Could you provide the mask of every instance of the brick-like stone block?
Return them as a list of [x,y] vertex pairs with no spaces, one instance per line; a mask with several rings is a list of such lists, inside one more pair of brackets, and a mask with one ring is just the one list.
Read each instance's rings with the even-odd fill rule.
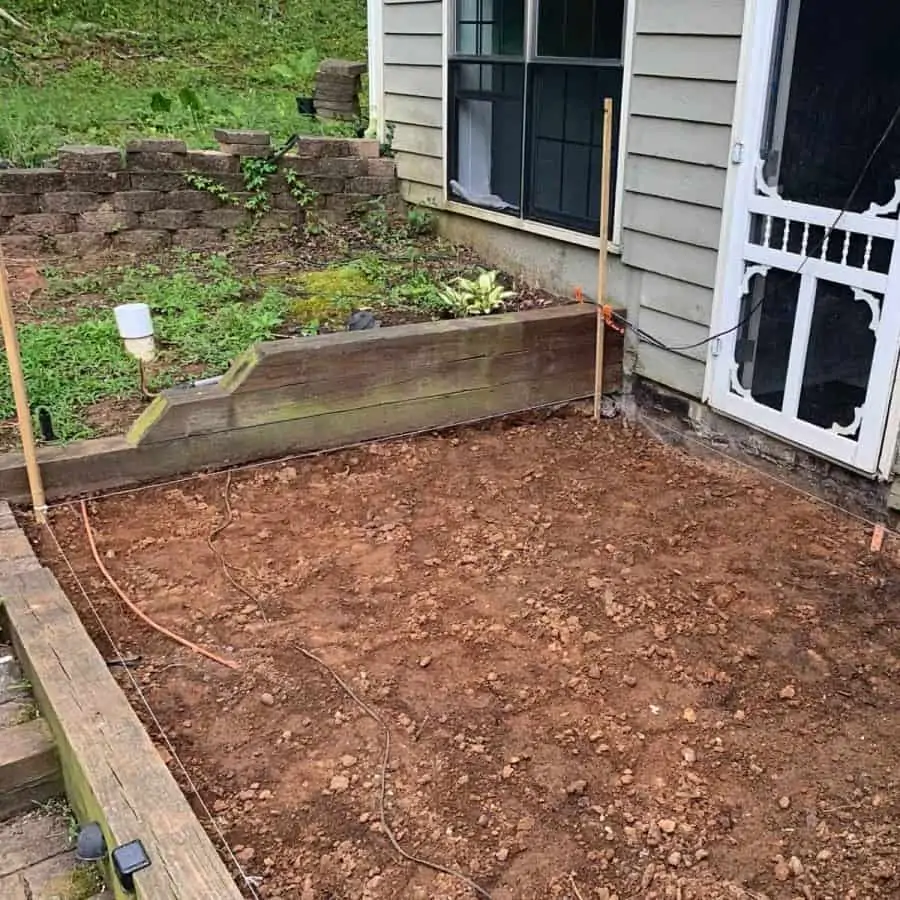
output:
[[122,170],[122,152],[117,148],[105,146],[73,145],[67,145],[58,150],[58,164],[61,171],[66,172],[106,172]]
[[138,229],[119,233],[113,237],[113,246],[117,249],[132,252],[152,252],[168,248],[172,242],[171,232],[166,231]]
[[343,193],[347,185],[347,179],[335,177],[322,176],[316,175],[304,179],[307,186],[321,194],[327,195]]
[[97,209],[103,200],[104,195],[91,192],[65,191],[45,193],[41,198],[41,212],[55,213],[78,214]]
[[283,210],[272,210],[265,215],[260,222],[260,226],[269,229],[287,230],[297,226],[297,218],[296,214]]
[[397,167],[396,160],[389,158],[371,158],[367,160],[367,175],[375,177],[396,179],[397,174]]
[[318,75],[334,75],[355,78],[360,77],[367,72],[368,67],[366,63],[362,62],[330,58],[322,61],[318,68]]
[[53,239],[53,245],[58,253],[69,256],[83,256],[102,252],[110,246],[110,239],[108,235],[98,232],[76,232],[68,234],[58,235]]
[[349,214],[355,214],[364,212],[373,198],[367,194],[346,193],[329,196],[324,206],[328,210],[342,213],[345,217]]
[[188,151],[187,157],[189,171],[210,175],[231,174],[239,172],[239,159],[229,154],[214,150]]
[[271,134],[266,131],[257,130],[227,129],[214,129],[213,134],[214,139],[221,144],[248,145],[267,148],[271,145]]
[[166,193],[166,206],[171,209],[194,211],[202,211],[216,209],[221,206],[220,201],[208,191],[200,190],[177,190]]
[[113,194],[111,198],[113,210],[139,213],[145,212],[159,208],[162,202],[163,193],[159,191],[143,190],[135,190]]
[[357,156],[364,159],[372,159],[380,157],[380,144],[378,140],[366,138],[348,140],[348,143],[351,151]]
[[18,259],[32,257],[41,254],[45,249],[45,244],[41,237],[16,234],[6,234],[3,239],[3,248],[7,259],[17,258]]
[[126,147],[126,152],[166,153],[183,154],[187,153],[187,146],[185,142],[181,140],[164,138],[151,138],[147,139],[140,139],[129,141]]
[[49,191],[58,191],[64,189],[64,178],[63,173],[56,169],[46,168],[37,168],[35,169],[14,169],[0,170],[0,192],[5,193],[39,194]]
[[197,221],[197,215],[192,211],[177,209],[161,209],[140,214],[140,227],[149,230],[164,230],[175,231],[181,229],[190,229],[196,227]]
[[357,177],[367,174],[366,162],[359,158],[324,157],[319,159],[317,169],[318,174],[325,176],[346,177]]
[[175,246],[191,249],[202,249],[215,246],[223,240],[223,231],[219,228],[197,227],[176,231],[173,236],[173,242]]
[[285,155],[280,162],[280,167],[285,170],[290,170],[299,175],[310,175],[316,173],[320,158],[316,156],[305,156]]
[[297,145],[297,156],[327,157],[347,157],[351,155],[350,146],[351,142],[347,140],[325,137],[303,137]]
[[122,170],[117,172],[77,173],[64,173],[64,188],[68,191],[91,193],[112,193],[118,191],[127,190],[130,184],[130,175]]
[[157,172],[170,173],[187,171],[189,167],[188,156],[184,154],[167,152],[139,152],[127,152],[126,157],[126,164],[129,172]]
[[41,237],[51,236],[75,231],[75,217],[70,215],[54,213],[40,213],[12,217],[8,233]]
[[203,228],[232,230],[246,226],[250,221],[250,215],[245,209],[233,208],[225,208],[217,210],[210,210],[199,213],[199,225]]
[[397,183],[395,178],[391,177],[385,177],[363,176],[351,180],[350,185],[350,191],[357,193],[362,193],[376,196],[380,196],[396,192],[397,190]]
[[272,205],[274,209],[287,210],[297,210],[299,205],[290,193],[277,193],[272,195]]
[[95,211],[86,212],[78,216],[78,231],[97,232],[105,234],[112,234],[137,227],[138,223],[138,217],[136,213],[120,210],[114,210],[107,205]]
[[267,146],[252,144],[244,144],[220,143],[221,151],[234,157],[243,158],[247,157],[254,158],[259,158],[268,156],[271,152],[271,148]]
[[30,214],[39,212],[39,199],[38,195],[30,194],[14,194],[0,193],[0,217],[5,217],[26,214]]
[[130,178],[130,185],[133,190],[148,191],[169,191],[183,189],[187,186],[183,175],[172,173],[131,173]]

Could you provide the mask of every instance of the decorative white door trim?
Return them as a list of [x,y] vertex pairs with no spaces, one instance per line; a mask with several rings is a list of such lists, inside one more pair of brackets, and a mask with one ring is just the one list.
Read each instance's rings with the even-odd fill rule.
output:
[[[760,155],[769,99],[780,0],[758,0],[748,3],[745,46],[742,50],[740,97],[735,119],[733,165],[729,175],[712,329],[713,334],[735,328],[768,288],[759,285],[769,276],[787,278],[797,293],[787,370],[781,377],[776,401],[761,402],[753,395],[747,373],[752,363],[739,361],[737,330],[711,342],[704,396],[716,410],[862,472],[886,475],[893,462],[893,451],[887,452],[885,438],[886,421],[900,422],[900,392],[893,391],[900,343],[900,218],[888,218],[900,210],[900,180],[896,183],[894,196],[874,199],[864,213],[851,213],[784,199],[765,179]],[[839,293],[850,304],[864,303],[869,309],[874,348],[868,384],[857,384],[865,399],[847,419],[825,426],[802,419],[799,413],[814,313],[820,288],[833,300]],[[884,252],[894,248],[887,271],[872,269],[873,246]],[[887,436],[892,447],[897,436]]]

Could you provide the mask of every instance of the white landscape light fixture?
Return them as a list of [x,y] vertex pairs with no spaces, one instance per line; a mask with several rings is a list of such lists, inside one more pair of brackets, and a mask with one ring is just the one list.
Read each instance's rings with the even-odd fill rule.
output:
[[133,303],[116,306],[114,312],[118,332],[124,342],[126,351],[133,356],[141,363],[152,362],[155,356],[154,330],[149,305],[142,303]]

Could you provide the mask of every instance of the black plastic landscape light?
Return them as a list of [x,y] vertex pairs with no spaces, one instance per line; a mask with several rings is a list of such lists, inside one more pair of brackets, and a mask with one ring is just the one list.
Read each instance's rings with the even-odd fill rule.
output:
[[141,841],[135,840],[115,848],[112,852],[111,857],[116,874],[123,889],[130,893],[134,893],[134,874],[151,866],[151,861]]
[[313,97],[296,97],[298,114],[306,116],[315,117],[316,115],[315,102]]
[[106,859],[107,853],[106,842],[100,824],[93,822],[85,825],[80,828],[77,836],[75,853],[76,859],[82,862],[98,862]]

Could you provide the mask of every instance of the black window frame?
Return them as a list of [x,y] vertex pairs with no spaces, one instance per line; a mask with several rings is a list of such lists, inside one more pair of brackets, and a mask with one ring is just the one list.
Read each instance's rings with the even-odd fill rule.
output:
[[[619,57],[608,59],[589,57],[554,57],[537,55],[540,39],[538,32],[542,3],[554,4],[554,0],[523,0],[523,43],[521,55],[463,54],[456,52],[459,0],[454,0],[452,37],[448,62],[448,181],[454,180],[459,172],[460,154],[459,107],[461,99],[474,99],[472,92],[461,90],[459,72],[464,65],[474,63],[521,68],[524,74],[524,93],[521,111],[521,152],[517,161],[521,176],[516,208],[501,211],[520,220],[545,224],[588,235],[598,235],[600,220],[599,208],[603,107],[606,97],[614,101],[612,180],[610,200],[608,240],[612,241],[617,227],[615,219],[622,101],[624,89],[626,47],[631,27],[628,0],[594,0],[594,4],[602,2],[621,2],[623,23]],[[571,94],[561,93],[558,102],[563,109],[563,133],[557,138],[540,132],[541,117],[538,108],[542,82],[561,78],[565,84],[594,78],[597,88],[588,101],[592,121],[588,136],[570,137],[565,117],[574,111],[569,110]],[[548,172],[553,174],[552,166],[541,165],[541,158],[554,143],[559,145],[560,163],[555,175],[559,184],[553,186],[560,200],[555,205],[546,203]],[[450,199],[465,204],[465,200],[455,194],[448,185]],[[567,156],[580,162],[580,166],[566,164]],[[497,165],[492,151],[491,170]],[[582,180],[572,184],[573,173]],[[472,203],[473,208],[489,208]]]

